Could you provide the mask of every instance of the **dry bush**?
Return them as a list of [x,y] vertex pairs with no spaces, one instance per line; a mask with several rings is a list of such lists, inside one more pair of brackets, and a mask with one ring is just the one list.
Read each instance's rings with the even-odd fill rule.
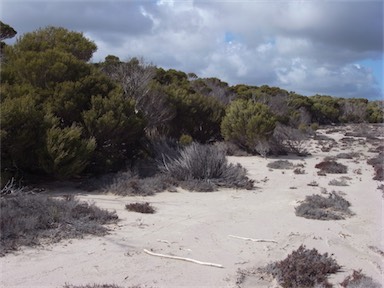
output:
[[295,174],[305,174],[305,170],[300,168],[295,168],[294,171]]
[[116,222],[118,218],[115,212],[109,212],[87,203],[74,200],[73,197],[68,197],[64,200],[60,199],[52,198],[46,195],[25,195],[19,194],[13,197],[0,198],[0,216],[1,244],[0,253],[3,254],[15,250],[20,246],[29,246],[38,245],[41,239],[48,242],[57,242],[62,239],[71,238],[81,238],[84,234],[103,235],[107,234],[107,229],[101,225]]
[[[113,284],[94,284],[78,285],[74,285],[66,284],[62,287],[65,288],[123,288],[123,287]],[[131,288],[138,288],[141,286],[131,286]]]
[[274,130],[273,135],[274,140],[282,146],[282,150],[288,153],[293,153],[299,156],[306,156],[310,154],[307,149],[307,145],[306,141],[309,139],[309,135],[305,133],[298,129],[287,126],[281,124],[277,124]]
[[316,195],[306,196],[305,201],[295,208],[295,212],[297,216],[302,217],[309,219],[324,220],[338,220],[345,219],[345,217],[353,215],[349,208],[350,207],[350,203],[342,197],[334,192],[331,192],[327,198],[320,195]]
[[371,278],[363,274],[361,270],[358,271],[354,270],[352,274],[352,275],[346,277],[340,284],[342,287],[349,288],[381,288],[382,286]]
[[339,179],[341,180],[334,179],[330,181],[329,184],[329,185],[334,186],[349,186],[345,179]]
[[168,157],[168,155],[163,155],[161,163],[159,163],[161,171],[167,175],[171,176],[181,182],[194,181],[206,181],[211,183],[217,187],[240,188],[249,189],[253,189],[253,181],[246,176],[247,171],[239,164],[228,164],[225,154],[225,152],[212,145],[205,145],[194,143],[181,150],[178,157]]
[[141,178],[129,171],[125,172],[121,172],[116,174],[112,180],[110,184],[105,187],[104,190],[115,194],[124,196],[131,195],[137,195],[148,196],[160,192],[167,190],[173,190],[178,185],[176,181],[171,177],[163,174],[159,174],[153,177]]
[[350,152],[348,153],[340,153],[334,158],[341,159],[351,159],[356,158],[360,156],[360,154],[356,152]]
[[210,181],[208,180],[190,180],[188,181],[182,181],[179,183],[180,187],[189,191],[202,192],[211,192],[216,190],[216,185]]
[[322,173],[337,174],[343,174],[347,173],[348,168],[344,165],[336,162],[337,161],[333,161],[327,160],[329,161],[323,161],[315,165],[315,168],[320,169]]
[[306,185],[309,186],[315,187],[319,186],[318,182],[314,181],[312,181]]
[[139,203],[138,202],[134,203],[126,204],[125,208],[129,211],[137,212],[147,214],[152,214],[156,212],[155,208],[150,205],[151,204],[147,202],[143,203]]
[[231,156],[248,156],[252,155],[234,143],[230,142],[216,142],[214,145],[220,150],[224,151],[226,155]]
[[305,287],[313,287],[316,285],[320,285],[323,287],[332,287],[327,280],[328,275],[338,272],[341,268],[334,259],[330,258],[327,253],[321,254],[315,249],[309,250],[302,244],[298,249],[289,254],[284,260],[270,264],[266,267],[266,271],[274,276],[283,288],[290,287],[294,288]]
[[367,164],[372,165],[375,171],[375,175],[373,178],[373,180],[382,181],[384,180],[384,153],[378,153],[380,154],[376,157],[367,160]]
[[268,167],[272,169],[293,169],[294,166],[292,162],[290,162],[287,160],[276,160],[278,161],[271,162],[267,164],[267,168]]

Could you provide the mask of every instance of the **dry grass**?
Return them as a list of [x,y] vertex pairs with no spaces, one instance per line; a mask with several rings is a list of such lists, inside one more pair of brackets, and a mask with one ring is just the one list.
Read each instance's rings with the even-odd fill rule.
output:
[[105,235],[108,229],[101,225],[116,222],[118,218],[115,212],[110,212],[84,202],[80,202],[71,197],[64,199],[58,199],[43,195],[25,195],[21,193],[11,197],[4,197],[0,198],[0,213],[1,245],[0,254],[4,254],[17,249],[21,246],[31,246],[38,245],[43,238],[45,242],[57,242],[62,239],[71,238],[81,238],[84,234],[101,235]]

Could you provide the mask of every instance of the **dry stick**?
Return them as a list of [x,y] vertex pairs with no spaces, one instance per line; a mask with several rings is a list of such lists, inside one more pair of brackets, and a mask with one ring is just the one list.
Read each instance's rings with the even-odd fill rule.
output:
[[196,260],[188,258],[174,256],[161,254],[157,253],[154,253],[145,249],[143,251],[150,255],[155,256],[173,259],[186,261],[191,262],[202,265],[211,266],[219,268],[224,268],[222,265],[218,264],[211,263],[207,262],[203,262]]
[[244,240],[248,241],[259,242],[267,242],[278,243],[278,242],[274,240],[262,239],[256,239],[243,237],[231,235],[228,235],[228,237],[230,237]]

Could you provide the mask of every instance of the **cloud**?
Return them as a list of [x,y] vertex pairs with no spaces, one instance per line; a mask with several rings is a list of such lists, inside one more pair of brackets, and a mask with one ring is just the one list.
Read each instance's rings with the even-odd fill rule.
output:
[[[383,92],[377,80],[384,75],[377,69],[370,70],[364,63],[382,64],[383,38],[383,1],[237,1],[206,1],[200,0],[176,1],[71,1],[17,1],[5,0],[3,4],[3,21],[11,25],[19,32],[28,32],[47,25],[63,26],[70,29],[83,32],[99,46],[93,60],[100,61],[109,54],[117,55],[122,59],[137,56],[141,56],[159,66],[195,73],[201,77],[217,77],[231,84],[268,85],[277,86],[306,95],[323,94],[347,97],[381,98]],[[356,67],[354,63],[360,63],[361,67]]]

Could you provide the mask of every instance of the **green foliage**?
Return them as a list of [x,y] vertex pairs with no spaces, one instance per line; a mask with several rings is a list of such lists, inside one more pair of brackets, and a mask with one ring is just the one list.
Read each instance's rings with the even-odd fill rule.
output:
[[7,24],[6,24],[1,21],[0,22],[0,41],[2,41],[9,38],[13,38],[17,33],[12,27]]
[[91,100],[91,108],[82,113],[84,124],[88,134],[96,139],[97,147],[92,162],[92,169],[100,172],[115,171],[123,167],[127,158],[133,156],[137,145],[137,141],[142,137],[144,132],[145,122],[141,116],[135,113],[133,101],[124,99],[123,95],[118,90],[110,93],[107,97],[97,96],[93,96]]
[[91,41],[84,37],[82,33],[67,30],[65,28],[49,26],[29,33],[24,34],[22,38],[18,39],[14,47],[19,53],[32,52],[44,52],[48,50],[56,49],[62,52],[70,54],[78,59],[82,61],[89,61],[94,53],[97,49],[97,46]]
[[321,124],[326,124],[337,123],[339,122],[339,118],[341,114],[338,99],[330,96],[315,95],[310,99],[313,101],[312,110],[313,120]]
[[258,143],[267,139],[272,135],[276,122],[274,115],[269,111],[268,107],[262,104],[253,102],[252,100],[236,100],[230,104],[223,119],[221,126],[222,134],[226,141],[231,141],[242,147],[243,147],[250,151],[255,152],[255,149]]
[[384,123],[384,105],[382,101],[375,101],[373,102],[369,102],[367,105],[367,118],[368,122],[373,123]]
[[193,138],[189,135],[184,134],[180,136],[179,143],[184,146],[186,146],[192,144],[193,140]]
[[94,138],[86,139],[82,138],[82,128],[73,124],[71,127],[60,128],[55,126],[47,130],[45,146],[41,154],[41,158],[40,160],[43,167],[47,173],[52,174],[59,178],[64,178],[79,174],[84,170],[87,165],[92,154],[96,147],[96,142]]

